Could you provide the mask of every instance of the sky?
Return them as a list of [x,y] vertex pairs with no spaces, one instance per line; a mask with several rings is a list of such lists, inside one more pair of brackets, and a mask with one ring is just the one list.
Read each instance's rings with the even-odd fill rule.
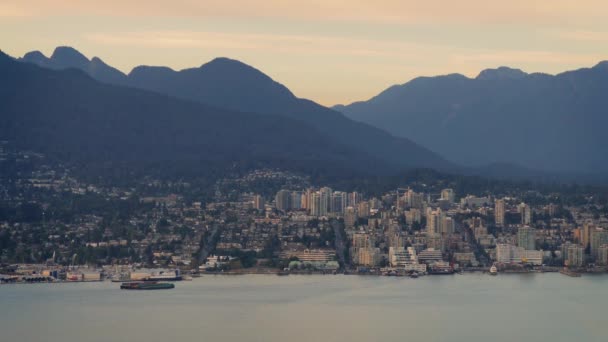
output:
[[127,73],[136,65],[165,65],[176,70],[199,66],[219,56],[234,58],[254,66],[289,88],[298,96],[311,99],[325,105],[344,104],[368,99],[391,85],[404,83],[416,77],[458,73],[474,78],[481,70],[505,65],[531,72],[555,73],[593,65],[608,58],[608,1],[602,0],[441,0],[367,0],[312,0],[300,1],[278,0],[177,0],[165,1],[143,0],[0,0],[0,50],[18,58],[29,51],[39,50],[49,57],[56,46],[71,45],[89,57],[98,56],[107,63]]

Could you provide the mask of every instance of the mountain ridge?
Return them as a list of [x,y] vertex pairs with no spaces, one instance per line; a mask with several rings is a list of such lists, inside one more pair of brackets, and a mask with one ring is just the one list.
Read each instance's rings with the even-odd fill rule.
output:
[[608,102],[604,95],[608,90],[608,63],[603,61],[590,68],[582,68],[553,75],[537,73],[526,74],[509,68],[506,77],[477,78],[442,76],[417,78],[400,85],[391,86],[368,100],[332,107],[353,119],[387,130],[394,135],[403,135],[463,165],[481,165],[495,163],[513,163],[527,168],[555,172],[566,172],[599,173],[608,171],[608,158],[602,149],[605,144],[601,128],[608,123],[606,112]]
[[[373,126],[351,120],[340,113],[322,106],[310,100],[297,98],[289,89],[257,69],[244,63],[224,57],[219,57],[196,68],[191,68],[175,71],[167,67],[139,66],[123,77],[111,77],[103,74],[107,69],[96,72],[89,66],[73,66],[84,71],[97,80],[107,83],[148,90],[181,99],[193,101],[239,112],[268,114],[288,117],[313,126],[316,130],[340,144],[351,147],[401,168],[429,167],[444,170],[455,169],[459,167],[422,146],[402,137],[395,137]],[[21,61],[37,64],[36,60],[27,60],[22,58]]]

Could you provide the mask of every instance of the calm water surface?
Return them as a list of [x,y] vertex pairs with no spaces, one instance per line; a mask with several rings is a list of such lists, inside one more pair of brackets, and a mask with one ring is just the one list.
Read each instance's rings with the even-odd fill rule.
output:
[[572,278],[560,274],[506,275],[492,276],[480,275],[429,276],[416,279],[383,277],[337,276],[205,276],[190,282],[177,282],[175,290],[159,291],[120,291],[117,283],[7,285],[0,286],[0,341],[130,341],[228,341],[298,342],[303,341],[471,341],[553,341],[608,341],[608,276],[587,276]]

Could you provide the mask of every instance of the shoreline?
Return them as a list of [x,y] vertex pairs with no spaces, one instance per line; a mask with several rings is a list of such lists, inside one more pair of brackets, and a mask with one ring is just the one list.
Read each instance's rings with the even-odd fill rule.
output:
[[[291,272],[284,274],[279,274],[278,269],[274,272],[270,270],[248,270],[245,271],[209,272],[201,273],[199,277],[180,281],[168,281],[171,283],[186,281],[193,281],[198,278],[206,276],[244,276],[248,275],[283,276],[335,276],[339,275],[354,276],[377,277],[410,278],[408,275],[385,275],[377,273],[341,272]],[[517,275],[528,274],[532,275],[548,273],[558,273],[570,277],[595,276],[608,275],[607,271],[597,272],[599,271],[581,271],[565,269],[557,270],[534,270],[528,271],[508,270],[497,273],[500,275]],[[0,285],[60,284],[81,283],[111,283],[113,279],[107,278],[99,280],[73,281],[64,280],[42,281],[37,282],[29,281],[20,281],[0,282]],[[481,274],[490,276],[489,271],[479,270],[462,270],[464,271],[445,274],[429,274],[421,275],[421,277],[443,277],[448,276]],[[124,280],[127,282],[132,280]]]

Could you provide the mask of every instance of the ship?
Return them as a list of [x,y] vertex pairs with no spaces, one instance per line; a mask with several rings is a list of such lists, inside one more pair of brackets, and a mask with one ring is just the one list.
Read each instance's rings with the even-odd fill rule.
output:
[[447,263],[448,262],[437,262],[432,265],[429,268],[427,272],[430,275],[449,275],[454,274],[454,270],[452,265]]
[[162,271],[159,274],[150,276],[145,279],[147,281],[181,281],[183,280],[183,276],[181,274],[179,269],[176,269],[174,272],[170,271],[166,272]]
[[497,275],[498,273],[497,267],[494,265],[493,264],[489,270],[490,275]]
[[172,289],[176,286],[171,283],[148,282],[127,282],[121,284],[120,289],[129,290],[155,290],[168,289]]
[[137,273],[131,272],[129,276],[129,281],[152,281],[150,282],[159,281],[181,281],[185,279],[181,274],[180,270],[177,269],[172,271],[161,271],[157,273],[139,272]]

